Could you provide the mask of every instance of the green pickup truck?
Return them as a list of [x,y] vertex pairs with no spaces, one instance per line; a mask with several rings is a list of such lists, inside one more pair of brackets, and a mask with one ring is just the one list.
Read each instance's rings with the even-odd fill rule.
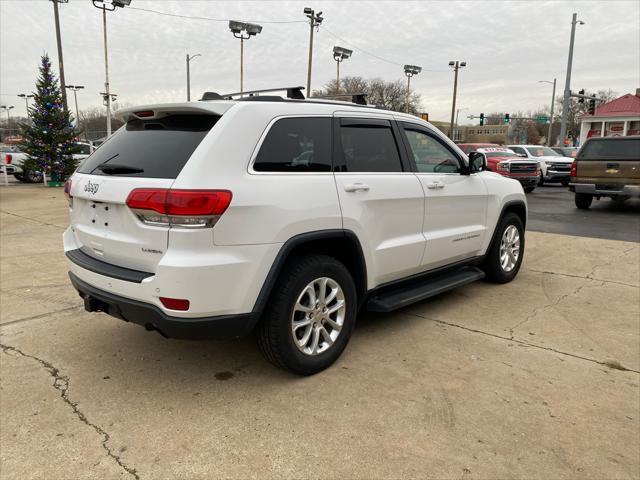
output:
[[628,137],[596,137],[588,139],[579,151],[571,168],[570,190],[575,192],[575,203],[578,209],[589,209],[594,197],[598,200],[603,197],[608,197],[618,201],[623,201],[633,197],[640,197],[640,136]]

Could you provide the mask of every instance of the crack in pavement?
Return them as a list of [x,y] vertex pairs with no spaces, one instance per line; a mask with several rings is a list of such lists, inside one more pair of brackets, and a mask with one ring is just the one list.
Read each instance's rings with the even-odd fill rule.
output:
[[539,345],[512,338],[505,336],[467,327],[446,321],[425,316],[420,314],[412,313],[411,315],[445,325],[458,328],[463,330],[488,336],[516,343],[520,345],[540,349],[586,361],[598,364],[613,369],[640,374],[640,370],[637,370],[623,366],[618,362],[614,360],[603,361],[559,350],[549,347]]
[[3,323],[0,324],[0,328],[10,325],[24,322],[38,319],[51,316],[56,314],[74,310],[84,309],[84,305],[77,305],[53,311],[49,311],[45,313],[36,315],[30,317],[22,318]]
[[108,456],[112,458],[119,466],[137,480],[141,479],[135,469],[130,467],[125,464],[119,455],[116,455],[106,443],[110,440],[110,435],[103,429],[99,426],[90,422],[84,413],[78,408],[78,403],[71,400],[68,395],[69,385],[69,378],[61,374],[59,369],[51,364],[37,357],[23,352],[18,348],[0,343],[0,347],[5,354],[10,355],[10,352],[36,361],[45,368],[54,379],[53,387],[60,392],[60,396],[65,403],[70,406],[77,418],[83,423],[93,428],[102,438],[102,446]]
[[583,276],[581,275],[572,274],[557,272],[542,270],[538,270],[530,268],[524,268],[523,270],[529,271],[537,273],[547,274],[561,276],[567,276],[565,277],[584,279],[598,281],[606,283],[611,283],[634,288],[638,288],[640,285],[631,284],[614,280],[607,280],[599,278]]
[[63,229],[63,230],[67,228],[68,227],[45,222],[28,217],[17,214],[3,210],[0,210],[0,212],[9,215],[19,218],[23,219],[46,226],[50,226]]

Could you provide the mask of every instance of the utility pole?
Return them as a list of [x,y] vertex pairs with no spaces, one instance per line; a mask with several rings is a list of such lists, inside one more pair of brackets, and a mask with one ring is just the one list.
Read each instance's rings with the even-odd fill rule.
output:
[[549,126],[546,144],[547,146],[551,146],[551,142],[553,127],[554,104],[555,102],[556,82],[557,78],[554,78],[553,82],[544,80],[538,81],[538,83],[548,83],[553,85],[553,89],[550,110],[550,117]]
[[577,13],[573,13],[572,17],[570,41],[565,85],[563,97],[563,104],[559,142],[563,147],[566,134],[566,126],[571,92],[570,91],[571,75],[574,44],[576,24],[584,25],[584,22],[577,20]]
[[404,72],[407,77],[407,88],[405,106],[406,113],[409,113],[410,105],[410,81],[411,77],[420,73],[422,67],[414,65],[404,65]]
[[191,56],[187,53],[186,56],[186,62],[187,84],[187,101],[190,101],[190,61],[195,58],[199,56],[201,56],[201,54],[195,54]]
[[313,45],[314,28],[319,26],[323,22],[322,12],[315,13],[313,9],[306,7],[303,12],[310,20],[310,40],[309,45],[308,66],[307,85],[306,89],[307,93],[307,97],[311,97],[311,77],[312,67]]
[[455,61],[450,61],[448,66],[453,67],[454,71],[454,85],[452,107],[450,125],[449,136],[452,140],[453,138],[454,122],[455,118],[456,102],[457,91],[458,73],[459,68],[466,67],[466,62],[462,61],[463,62]]
[[67,4],[68,0],[52,0],[54,8],[54,14],[56,34],[58,57],[59,69],[60,85],[64,111],[67,111],[67,100],[65,86],[65,81],[61,37],[59,18],[58,3],[63,2]]

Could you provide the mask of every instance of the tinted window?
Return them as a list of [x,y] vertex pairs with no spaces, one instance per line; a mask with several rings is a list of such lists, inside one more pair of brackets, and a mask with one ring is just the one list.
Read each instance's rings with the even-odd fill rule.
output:
[[579,160],[601,159],[632,160],[640,161],[640,138],[634,138],[630,139],[610,140],[588,140],[582,148],[578,157]]
[[90,155],[91,151],[90,145],[81,143],[76,143],[74,145],[76,149],[76,153],[86,155]]
[[[173,115],[156,120],[131,120],[116,132],[82,163],[78,170],[81,173],[89,173],[97,175],[109,174],[113,175],[155,178],[176,178],[198,145],[220,117],[209,115]],[[99,168],[104,165],[112,168],[103,171]]]
[[534,157],[551,156],[562,156],[552,149],[548,147],[538,146],[540,147],[528,147],[526,148],[530,155]]
[[523,148],[519,147],[508,147],[517,154],[521,154],[526,155],[526,154]]
[[350,172],[401,172],[402,168],[400,158],[391,127],[352,125],[354,126],[344,126],[340,127],[342,148],[346,169]]
[[454,173],[459,171],[459,165],[456,156],[435,138],[425,133],[415,130],[405,130],[405,131],[418,172]]
[[331,118],[288,118],[276,121],[269,131],[261,147],[253,167],[255,171],[274,172],[289,172],[293,171],[310,172],[322,172],[331,171]]

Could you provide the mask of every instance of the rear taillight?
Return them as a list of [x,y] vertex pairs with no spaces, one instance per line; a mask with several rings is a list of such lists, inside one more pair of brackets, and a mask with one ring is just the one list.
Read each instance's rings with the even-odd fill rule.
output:
[[570,177],[577,177],[577,163],[574,161],[571,165],[570,173]]
[[5,157],[5,163],[7,164],[11,164],[12,160],[12,155],[10,154],[6,154]]
[[190,305],[190,301],[186,299],[179,299],[164,297],[159,297],[160,300],[164,307],[168,309],[175,310],[184,311],[188,310]]
[[126,202],[127,206],[133,210],[141,221],[148,224],[162,226],[169,226],[183,228],[201,228],[212,227],[229,206],[233,194],[227,190],[182,190],[160,189],[135,189],[129,195]]
[[64,193],[70,207],[72,207],[73,199],[71,195],[72,180],[68,179],[65,183],[64,188]]

